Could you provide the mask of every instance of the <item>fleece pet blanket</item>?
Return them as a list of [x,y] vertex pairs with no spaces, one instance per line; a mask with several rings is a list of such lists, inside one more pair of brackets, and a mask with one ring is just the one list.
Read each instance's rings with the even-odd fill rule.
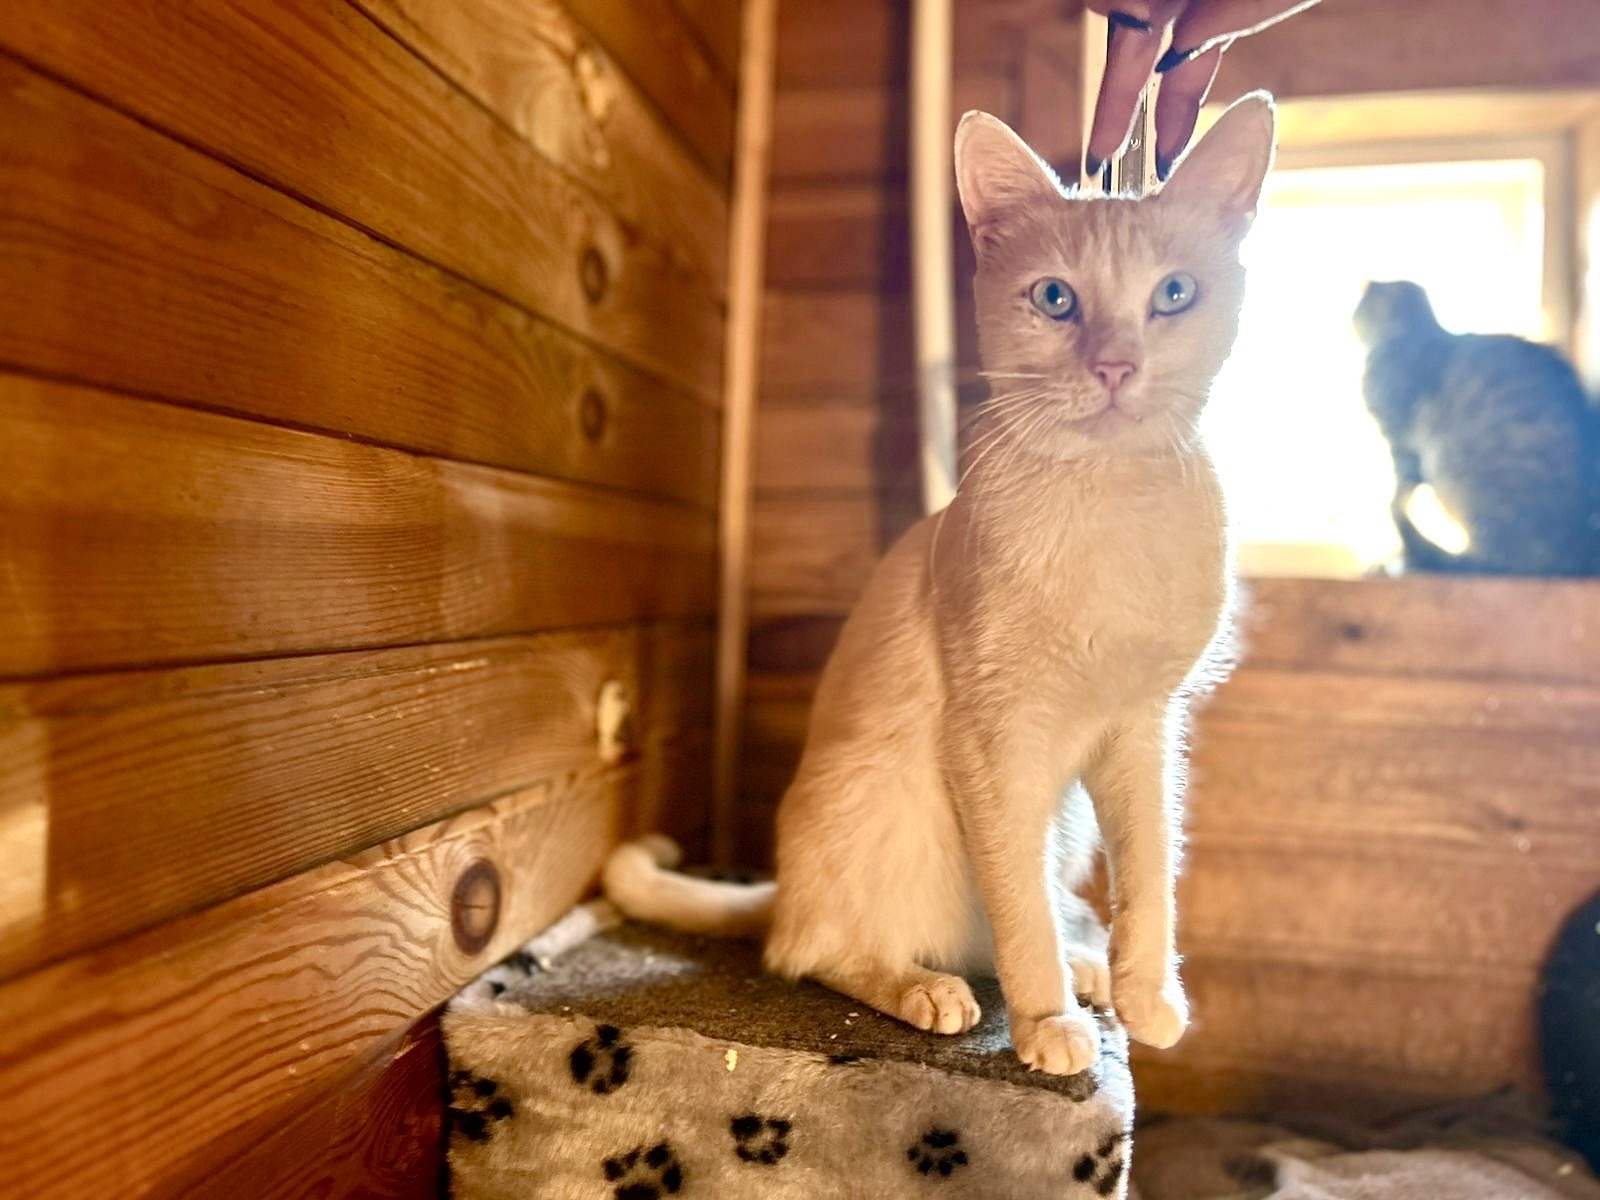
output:
[[1290,1126],[1211,1118],[1157,1120],[1139,1127],[1140,1159],[1133,1178],[1138,1200],[1600,1200],[1600,1184],[1578,1155],[1542,1137],[1537,1107],[1519,1096],[1502,1094],[1428,1110],[1374,1128],[1300,1118]]
[[762,973],[754,945],[685,937],[629,925],[593,933],[599,909],[588,906],[462,991],[442,1022],[451,1070],[449,1167],[453,1200],[753,1200],[943,1198],[950,1200],[1074,1200],[1126,1196],[1133,1102],[1125,1036],[1109,1014],[1099,1013],[1104,1045],[1097,1064],[1074,1077],[1052,1077],[1028,1071],[1009,1048],[1003,1006],[994,984],[975,989],[985,1017],[973,1032],[953,1039],[916,1031],[814,984],[791,985]]

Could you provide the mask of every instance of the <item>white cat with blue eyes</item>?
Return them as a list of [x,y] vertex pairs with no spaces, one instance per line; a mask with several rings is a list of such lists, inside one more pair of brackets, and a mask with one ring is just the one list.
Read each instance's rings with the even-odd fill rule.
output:
[[[1051,171],[997,118],[969,112],[956,132],[957,183],[979,262],[975,285],[981,356],[993,390],[956,500],[906,533],[878,565],[821,678],[804,755],[778,815],[776,884],[738,886],[678,876],[672,843],[652,837],[619,849],[606,868],[606,891],[628,914],[695,932],[766,936],[766,966],[789,978],[809,977],[927,1031],[961,1033],[980,1016],[962,972],[997,969],[1018,1055],[1040,1070],[1072,1074],[1094,1062],[1099,1030],[1076,996],[1113,1004],[1132,1037],[1158,1047],[1176,1042],[1188,1020],[1175,954],[1173,885],[1178,857],[1185,695],[1210,673],[1228,622],[1232,585],[1221,493],[1196,427],[1213,379],[1233,344],[1245,280],[1238,253],[1272,156],[1272,105],[1258,94],[1233,105],[1151,199],[1085,198],[1063,193]],[[1103,831],[1114,906],[1108,958],[1077,895]]]

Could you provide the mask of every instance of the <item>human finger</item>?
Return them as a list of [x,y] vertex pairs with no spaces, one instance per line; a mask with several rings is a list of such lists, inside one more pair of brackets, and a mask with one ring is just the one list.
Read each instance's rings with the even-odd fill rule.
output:
[[1226,45],[1220,44],[1202,54],[1181,64],[1162,76],[1156,104],[1156,166],[1158,179],[1164,181],[1193,134],[1199,112],[1215,79]]
[[1189,59],[1197,57],[1223,41],[1258,32],[1315,5],[1320,0],[1195,0],[1183,8],[1174,21],[1170,48],[1156,69],[1166,74]]
[[1101,82],[1086,148],[1086,170],[1091,176],[1097,174],[1100,165],[1118,152],[1129,135],[1140,97],[1151,77],[1162,41],[1162,29],[1157,25],[1143,30],[1113,23],[1105,70]]

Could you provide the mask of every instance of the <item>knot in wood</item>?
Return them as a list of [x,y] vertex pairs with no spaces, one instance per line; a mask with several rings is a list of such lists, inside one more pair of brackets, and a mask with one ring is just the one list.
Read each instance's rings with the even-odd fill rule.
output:
[[591,304],[598,304],[605,296],[609,281],[609,271],[606,261],[597,248],[592,245],[585,248],[581,256],[579,266],[580,283],[585,296]]
[[467,955],[479,954],[488,944],[497,928],[501,904],[501,884],[499,870],[487,859],[477,859],[468,865],[459,877],[453,890],[451,906],[451,929],[456,944]]
[[584,391],[579,402],[579,422],[582,433],[590,442],[598,442],[604,434],[608,417],[605,396],[593,387]]

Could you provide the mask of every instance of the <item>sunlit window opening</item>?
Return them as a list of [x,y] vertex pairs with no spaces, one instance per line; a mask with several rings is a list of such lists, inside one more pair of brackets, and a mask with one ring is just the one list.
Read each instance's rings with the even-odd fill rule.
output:
[[1559,333],[1545,308],[1545,164],[1535,157],[1492,160],[1333,166],[1280,170],[1269,179],[1258,221],[1245,249],[1250,288],[1235,352],[1220,376],[1206,418],[1206,436],[1227,489],[1244,572],[1262,574],[1354,575],[1392,558],[1399,546],[1388,512],[1394,482],[1387,446],[1360,398],[1364,354],[1350,320],[1366,280],[1411,279],[1426,288],[1441,324],[1453,332],[1513,333],[1549,341]]

